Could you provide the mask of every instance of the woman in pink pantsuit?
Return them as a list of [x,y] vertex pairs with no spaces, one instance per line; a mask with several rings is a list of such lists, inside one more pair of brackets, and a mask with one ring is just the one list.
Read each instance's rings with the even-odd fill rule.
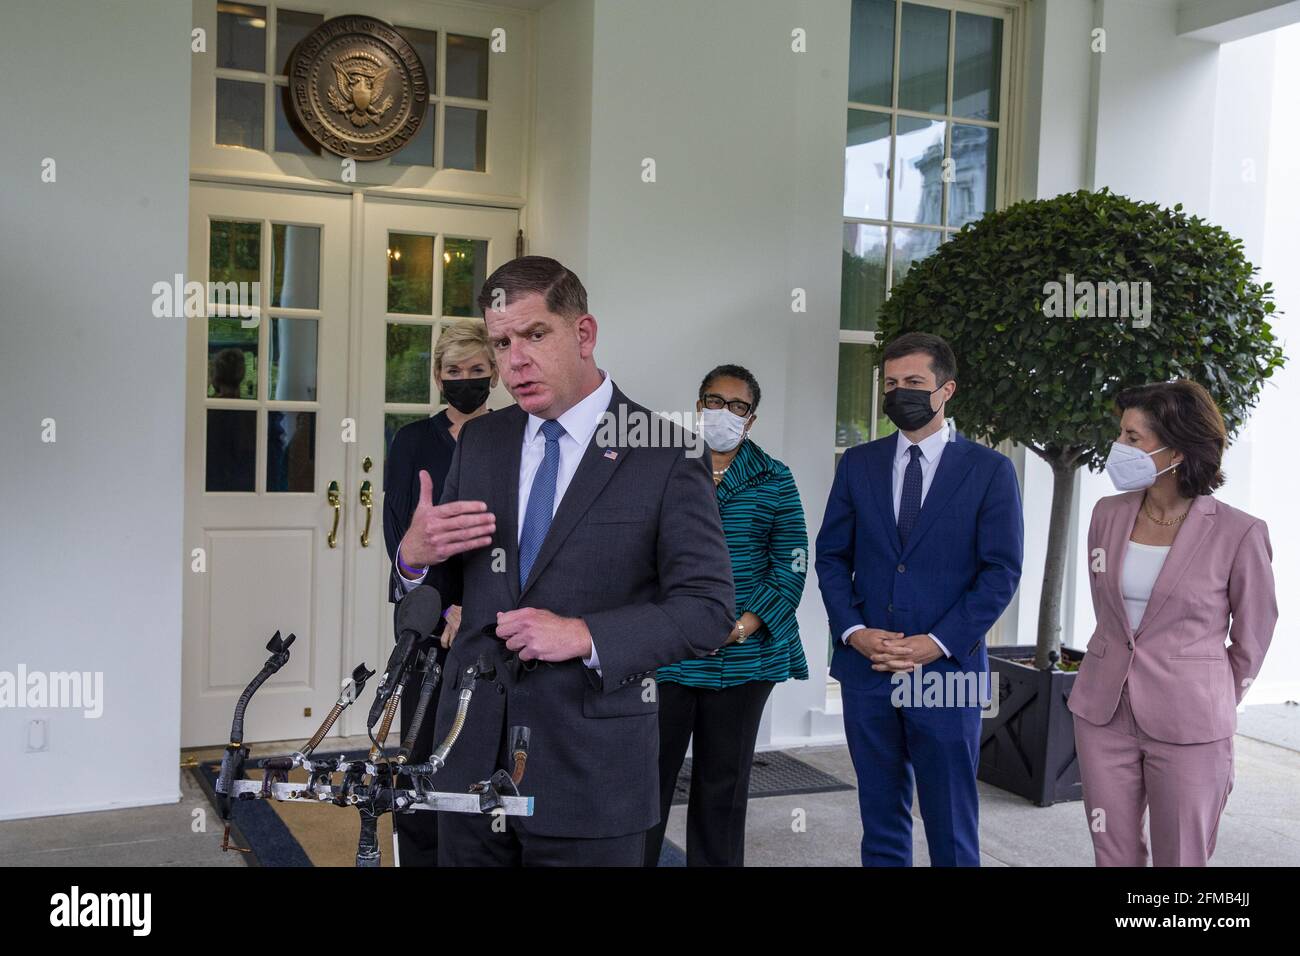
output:
[[1221,415],[1205,388],[1191,381],[1177,381],[1127,389],[1118,396],[1122,432],[1112,449],[1106,468],[1121,494],[1100,500],[1094,508],[1088,538],[1091,591],[1097,623],[1070,696],[1086,811],[1098,866],[1146,866],[1149,858],[1142,817],[1149,808],[1150,856],[1156,866],[1203,866],[1213,852],[1219,821],[1233,783],[1233,741],[1237,705],[1259,671],[1278,617],[1266,523],[1215,499],[1210,493],[1225,481],[1219,467],[1227,436]]

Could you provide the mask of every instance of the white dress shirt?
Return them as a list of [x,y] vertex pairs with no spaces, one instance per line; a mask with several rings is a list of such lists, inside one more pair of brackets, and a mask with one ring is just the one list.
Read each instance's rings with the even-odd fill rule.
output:
[[[552,513],[556,512],[589,444],[612,400],[613,386],[611,379],[601,370],[602,382],[596,389],[557,418],[564,431],[558,440],[560,457]],[[518,496],[517,541],[521,538],[527,506],[534,478],[544,458],[546,440],[540,429],[545,420],[530,413],[524,430],[520,464]],[[426,575],[411,581],[398,572],[397,577],[402,595],[422,583]],[[591,656],[583,663],[599,672],[599,661],[593,641]]]
[[[929,490],[940,459],[951,436],[951,424],[946,420],[941,428],[918,443],[908,439],[902,431],[897,432],[897,440],[892,472],[892,495],[894,516],[896,521],[899,513],[906,468],[910,461],[909,449],[914,445],[920,448],[919,461],[922,473],[922,484],[921,499],[923,504]],[[945,656],[950,656],[948,650],[934,634],[929,634]],[[861,628],[854,626],[842,632],[841,640],[847,643],[850,633]]]

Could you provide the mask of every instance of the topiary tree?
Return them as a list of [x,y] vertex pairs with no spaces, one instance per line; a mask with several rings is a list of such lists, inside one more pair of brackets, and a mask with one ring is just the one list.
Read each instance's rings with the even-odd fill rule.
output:
[[1051,466],[1054,482],[1034,665],[1047,670],[1061,648],[1060,618],[1070,504],[1078,467],[1101,471],[1117,429],[1113,398],[1124,387],[1176,378],[1195,379],[1209,390],[1221,409],[1231,436],[1242,427],[1266,380],[1285,360],[1268,321],[1274,310],[1271,285],[1252,282],[1256,269],[1244,258],[1241,241],[1199,218],[1148,203],[1139,203],[1102,189],[1018,203],[967,225],[933,254],[912,267],[880,310],[879,331],[882,342],[914,329],[945,337],[958,356],[960,387],[950,406],[964,432],[994,443],[1008,439],[1026,446]]

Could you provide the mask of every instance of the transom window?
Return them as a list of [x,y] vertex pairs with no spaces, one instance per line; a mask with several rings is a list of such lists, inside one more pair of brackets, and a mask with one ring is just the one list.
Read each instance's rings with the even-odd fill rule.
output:
[[[288,99],[287,64],[295,45],[324,22],[324,14],[278,6],[227,2],[217,2],[216,82],[214,143],[221,146],[319,156],[322,149],[297,129]],[[486,170],[489,96],[489,42],[487,38],[397,25],[396,30],[416,49],[429,79],[430,95],[427,115],[416,136],[387,161],[397,165],[417,165],[482,172]]]

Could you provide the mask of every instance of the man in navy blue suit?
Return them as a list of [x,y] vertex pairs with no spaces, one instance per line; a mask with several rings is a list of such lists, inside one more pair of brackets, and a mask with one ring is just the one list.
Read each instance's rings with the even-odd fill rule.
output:
[[[977,773],[980,729],[980,688],[987,698],[988,664],[984,637],[1012,599],[1022,571],[1023,523],[1017,479],[1010,459],[957,433],[944,418],[944,407],[956,390],[956,358],[940,336],[910,332],[892,341],[883,352],[884,409],[899,433],[848,449],[838,468],[816,544],[816,568],[834,639],[831,675],[841,683],[846,735],[857,776],[863,830],[862,865],[912,865],[912,807],[914,778],[932,865],[979,866]],[[908,684],[937,691],[914,694]]]

